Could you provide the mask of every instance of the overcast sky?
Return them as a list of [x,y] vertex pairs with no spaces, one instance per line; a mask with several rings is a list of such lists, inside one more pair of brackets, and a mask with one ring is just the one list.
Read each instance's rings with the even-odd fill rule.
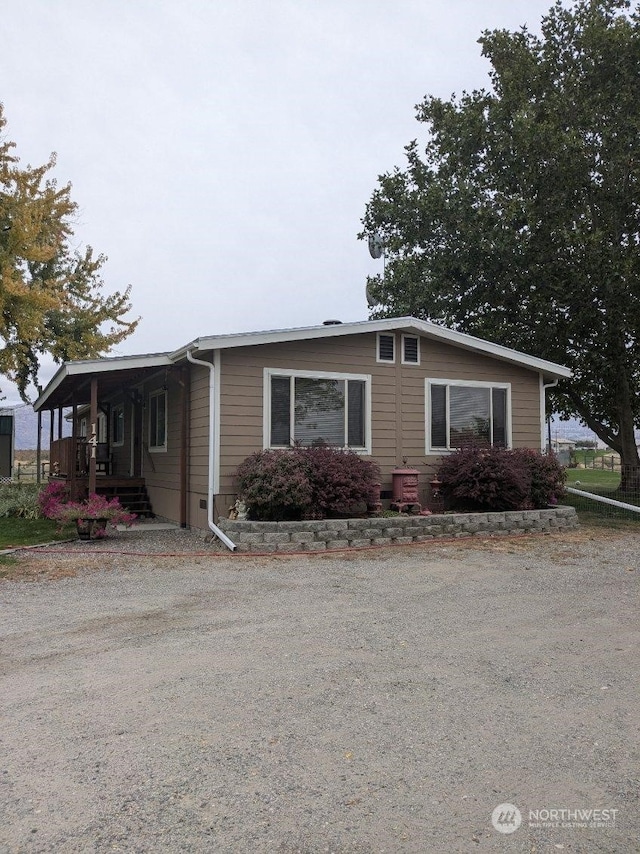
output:
[[316,324],[331,318],[349,321],[366,319],[365,279],[381,269],[355,235],[378,175],[404,162],[404,145],[425,133],[414,117],[414,107],[427,93],[443,97],[488,85],[487,64],[476,41],[484,29],[528,27],[535,31],[552,0],[211,0],[18,0],[3,4],[0,99],[4,104],[8,138],[15,141],[22,163],[41,164],[56,150],[58,181],[71,183],[81,214],[75,230],[79,246],[89,244],[110,258],[103,271],[107,289],[122,289],[131,283],[134,313],[143,317],[137,331],[114,351],[115,355],[173,350],[201,335]]

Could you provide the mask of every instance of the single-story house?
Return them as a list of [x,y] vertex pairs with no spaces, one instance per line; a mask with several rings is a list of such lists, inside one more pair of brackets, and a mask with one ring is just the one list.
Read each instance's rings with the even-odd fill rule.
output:
[[[86,489],[135,496],[152,513],[187,527],[217,530],[216,519],[227,514],[237,497],[233,474],[242,460],[257,450],[323,441],[374,458],[381,468],[383,493],[390,488],[393,469],[406,463],[421,471],[420,493],[425,496],[439,459],[460,444],[462,437],[472,434],[507,447],[545,448],[545,388],[572,374],[568,368],[410,316],[349,323],[329,322],[313,327],[201,337],[172,352],[65,362],[34,404],[38,412],[51,411],[51,475],[70,481],[74,490]],[[62,437],[63,411],[72,413],[72,436]]]

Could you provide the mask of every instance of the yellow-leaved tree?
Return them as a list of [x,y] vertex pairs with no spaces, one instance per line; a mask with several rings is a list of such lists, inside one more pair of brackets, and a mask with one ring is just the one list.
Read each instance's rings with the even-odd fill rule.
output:
[[124,319],[131,310],[130,285],[122,292],[104,293],[100,271],[106,260],[105,255],[95,255],[90,245],[82,252],[72,249],[71,241],[78,206],[71,198],[71,185],[59,186],[50,174],[55,164],[55,154],[40,167],[21,167],[14,152],[15,144],[5,138],[6,119],[0,103],[0,374],[16,384],[23,399],[27,400],[28,388],[31,383],[40,391],[38,372],[41,355],[48,354],[58,363],[71,359],[101,356],[133,332],[139,320]]

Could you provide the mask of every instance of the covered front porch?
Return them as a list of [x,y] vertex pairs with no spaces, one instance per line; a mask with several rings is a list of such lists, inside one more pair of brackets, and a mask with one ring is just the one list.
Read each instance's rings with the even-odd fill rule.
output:
[[[43,411],[50,411],[50,467],[49,480],[66,482],[74,499],[92,493],[115,496],[133,512],[146,516],[154,515],[147,489],[147,473],[153,481],[157,456],[149,450],[149,386],[164,388],[175,369],[165,354],[148,356],[126,357],[67,363],[63,365],[34,406],[40,419]],[[156,420],[162,416],[158,410],[155,414]],[[38,457],[42,453],[39,438]]]
[[146,487],[145,478],[124,474],[119,475],[113,472],[113,462],[111,450],[107,442],[103,442],[95,444],[95,486],[91,481],[91,471],[92,447],[85,438],[76,439],[72,436],[52,440],[50,444],[50,464],[49,481],[62,481],[66,483],[72,496],[78,498],[93,493],[103,494],[108,497],[118,497],[124,507],[140,516],[154,516]]

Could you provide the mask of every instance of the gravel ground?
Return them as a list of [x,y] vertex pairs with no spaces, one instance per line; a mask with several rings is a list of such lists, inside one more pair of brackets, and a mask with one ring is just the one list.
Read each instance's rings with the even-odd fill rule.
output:
[[[257,558],[230,556],[185,531],[125,532],[97,544],[67,544],[23,554],[0,583],[0,812],[0,852],[335,852],[639,852],[638,753],[640,663],[637,600],[639,574],[637,533],[582,532],[504,540],[478,540],[329,555]],[[576,827],[577,814],[558,813],[558,827],[533,827],[530,810],[611,810],[607,827]],[[523,823],[514,833],[500,833],[491,825],[492,810],[505,802],[518,807]],[[555,824],[553,813],[538,813],[539,823]]]

